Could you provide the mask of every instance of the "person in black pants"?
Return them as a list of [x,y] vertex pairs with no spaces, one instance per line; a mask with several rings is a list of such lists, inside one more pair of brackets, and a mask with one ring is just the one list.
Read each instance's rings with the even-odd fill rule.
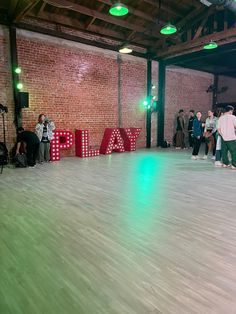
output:
[[193,122],[193,127],[194,145],[192,155],[192,157],[190,158],[194,159],[194,160],[199,158],[198,155],[200,148],[202,139],[203,131],[203,124],[201,120],[202,115],[201,112],[197,112],[196,117]]
[[194,144],[193,129],[193,122],[195,118],[194,115],[194,110],[190,110],[189,113],[188,128],[189,143],[189,147],[191,147],[192,148]]
[[24,128],[21,127],[17,129],[18,134],[17,139],[17,143],[16,154],[19,154],[19,150],[22,142],[24,142],[26,145],[26,150],[27,162],[29,167],[34,167],[36,164],[36,160],[38,156],[39,150],[39,144],[40,142],[37,135],[33,132],[29,131],[25,131]]

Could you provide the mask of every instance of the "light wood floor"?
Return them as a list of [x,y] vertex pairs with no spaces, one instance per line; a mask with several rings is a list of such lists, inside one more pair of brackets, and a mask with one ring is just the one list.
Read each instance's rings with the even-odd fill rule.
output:
[[5,169],[0,179],[0,314],[173,314],[208,314],[213,313],[232,314],[236,312],[236,172],[228,169],[215,169],[210,161],[190,161],[190,152],[155,151],[141,150],[134,153],[116,154],[89,159],[67,158],[58,163],[41,165],[34,169]]

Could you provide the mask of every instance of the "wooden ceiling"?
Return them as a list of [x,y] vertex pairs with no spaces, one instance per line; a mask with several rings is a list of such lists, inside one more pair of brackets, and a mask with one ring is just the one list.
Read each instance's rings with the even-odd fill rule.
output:
[[[114,50],[118,50],[120,46],[127,43],[132,46],[135,54],[145,57],[150,56],[160,58],[164,58],[199,49],[204,41],[212,39],[216,39],[219,44],[236,40],[235,21],[235,17],[233,13],[221,7],[212,6],[208,7],[203,4],[198,0],[121,0],[129,9],[129,14],[123,17],[114,17],[109,14],[109,9],[115,1],[111,0],[0,0],[0,23],[10,25],[14,25],[19,27],[90,44]],[[178,33],[168,36],[160,35],[160,28],[168,22],[174,24],[178,29]]]

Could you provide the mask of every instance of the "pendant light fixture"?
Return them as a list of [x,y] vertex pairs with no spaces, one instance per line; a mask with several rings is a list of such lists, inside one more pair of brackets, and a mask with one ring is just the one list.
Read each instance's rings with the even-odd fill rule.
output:
[[209,50],[212,49],[216,49],[218,46],[219,45],[215,42],[211,40],[211,41],[205,44],[204,43],[203,49]]
[[120,53],[127,54],[132,53],[133,50],[127,46],[123,46],[125,47],[121,47],[119,50]]
[[164,35],[168,35],[173,34],[177,32],[177,28],[173,25],[169,23],[168,24],[161,28],[160,33]]
[[109,11],[110,14],[114,16],[123,16],[127,14],[128,14],[129,10],[128,10],[127,6],[120,2],[116,2],[118,3],[114,3],[111,7]]

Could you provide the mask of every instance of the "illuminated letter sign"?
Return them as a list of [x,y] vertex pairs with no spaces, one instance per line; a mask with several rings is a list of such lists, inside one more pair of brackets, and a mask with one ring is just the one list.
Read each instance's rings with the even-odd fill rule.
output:
[[100,153],[103,154],[111,154],[112,152],[113,151],[118,152],[120,153],[125,151],[124,146],[123,140],[121,136],[120,132],[118,128],[106,128],[104,134],[102,142],[100,148]]
[[50,143],[50,157],[51,161],[59,161],[60,159],[60,150],[63,149],[67,149],[71,147],[74,143],[74,138],[73,133],[69,131],[59,130],[55,130],[54,133],[54,138]]
[[75,135],[76,154],[76,156],[83,158],[88,157],[92,157],[97,156],[101,153],[99,153],[99,149],[90,149],[89,146],[89,134],[88,130],[76,130]]
[[124,145],[125,151],[135,151],[136,149],[136,140],[138,137],[141,131],[141,128],[122,128],[120,129],[121,135],[124,141]]

